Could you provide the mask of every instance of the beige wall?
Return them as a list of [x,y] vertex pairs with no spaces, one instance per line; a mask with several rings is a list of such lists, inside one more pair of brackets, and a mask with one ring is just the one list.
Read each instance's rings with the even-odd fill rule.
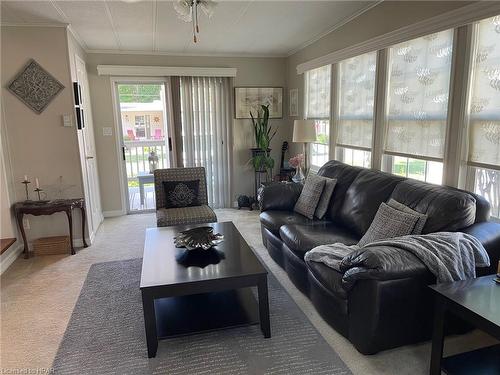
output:
[[[20,182],[25,174],[33,181],[38,176],[42,188],[46,191],[48,198],[69,197],[83,197],[81,173],[76,132],[73,119],[73,127],[63,127],[62,118],[63,113],[73,116],[73,103],[66,29],[62,27],[1,27],[1,64],[2,102],[4,106],[4,120],[2,124],[8,146],[13,179],[12,188],[13,192],[12,201],[24,200],[24,186]],[[40,115],[35,113],[6,89],[7,85],[24,66],[30,58],[34,59],[65,86],[61,92]],[[41,236],[67,234],[67,222],[64,214],[59,213],[51,216],[39,217],[29,217],[31,229],[27,230],[28,238],[32,240]],[[75,238],[81,238],[79,215],[74,215]],[[36,195],[31,191],[31,199]],[[61,175],[63,185],[59,184]],[[65,191],[59,194],[62,187]],[[35,187],[32,183],[30,190]]]
[[[97,64],[130,65],[172,66],[234,67],[238,70],[237,75],[234,79],[234,86],[271,86],[286,87],[285,58],[242,58],[167,56],[135,55],[117,54],[88,54],[87,67],[89,75],[96,140],[97,153],[99,166],[103,211],[117,211],[122,209],[119,191],[118,160],[119,156],[116,148],[115,137],[103,136],[102,127],[114,127],[114,135],[119,131],[115,128],[112,109],[111,85],[109,76],[97,76]],[[253,194],[253,170],[247,163],[250,157],[250,148],[254,146],[252,127],[250,120],[233,120],[233,164],[234,195],[241,194]],[[282,141],[287,139],[291,131],[291,127],[287,119],[272,119],[271,124],[278,128],[278,132],[272,144],[273,156],[277,164],[279,163],[281,146]],[[286,90],[283,111],[287,112]]]
[[[302,74],[298,75],[296,69],[297,65],[328,54],[357,44],[373,38],[432,17],[472,3],[474,3],[470,1],[384,1],[347,24],[323,37],[317,41],[292,55],[286,60],[287,78],[287,87],[299,89],[299,119],[304,115],[304,79]],[[298,152],[298,148],[294,146],[292,152]]]

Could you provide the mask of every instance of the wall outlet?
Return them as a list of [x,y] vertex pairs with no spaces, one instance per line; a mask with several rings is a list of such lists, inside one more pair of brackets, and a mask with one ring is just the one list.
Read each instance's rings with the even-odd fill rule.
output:
[[29,219],[25,217],[24,219],[23,217],[23,225],[25,229],[29,230],[30,228],[30,223]]
[[71,116],[66,114],[67,115],[62,115],[63,121],[63,126],[66,127],[72,127],[72,125]]
[[102,130],[103,136],[112,136],[112,127],[103,127]]

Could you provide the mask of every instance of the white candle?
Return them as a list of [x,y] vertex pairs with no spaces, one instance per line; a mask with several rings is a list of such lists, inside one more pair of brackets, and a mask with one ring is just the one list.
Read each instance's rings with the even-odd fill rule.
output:
[[39,182],[38,178],[35,178],[36,185],[36,189],[37,188],[41,187],[39,186]]
[[28,176],[26,175],[24,175],[24,180],[22,181],[28,181]]

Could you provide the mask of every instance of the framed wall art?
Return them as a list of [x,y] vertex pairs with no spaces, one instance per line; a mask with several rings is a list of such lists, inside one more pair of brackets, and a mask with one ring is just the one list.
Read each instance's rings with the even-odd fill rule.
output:
[[13,94],[26,105],[38,114],[42,113],[43,111],[49,104],[65,87],[55,78],[38,64],[35,60],[31,59],[23,69],[11,82],[8,87],[9,91]]
[[295,117],[299,116],[298,111],[298,96],[299,96],[297,87],[289,90],[289,115],[293,117]]
[[279,87],[235,87],[235,93],[234,97],[235,101],[235,119],[251,119],[250,113],[251,111],[255,116],[261,105],[269,105],[270,118],[283,118],[283,88]]

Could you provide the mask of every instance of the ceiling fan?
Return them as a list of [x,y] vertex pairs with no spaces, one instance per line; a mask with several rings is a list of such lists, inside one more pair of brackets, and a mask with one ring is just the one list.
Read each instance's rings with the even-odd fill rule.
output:
[[217,3],[212,0],[175,0],[173,4],[179,18],[185,22],[191,22],[193,27],[193,40],[195,44],[197,42],[197,38],[196,34],[200,33],[199,32],[198,15],[199,8],[209,18],[211,18]]
[[[209,18],[211,18],[217,5],[216,1],[210,0],[174,0],[173,4],[174,8],[177,13],[179,18],[185,22],[192,23],[193,27],[193,39],[194,43],[197,43],[197,38],[196,34],[199,34],[198,13],[199,7],[205,15]],[[143,1],[141,0],[122,0],[123,2],[130,3],[135,3]]]

